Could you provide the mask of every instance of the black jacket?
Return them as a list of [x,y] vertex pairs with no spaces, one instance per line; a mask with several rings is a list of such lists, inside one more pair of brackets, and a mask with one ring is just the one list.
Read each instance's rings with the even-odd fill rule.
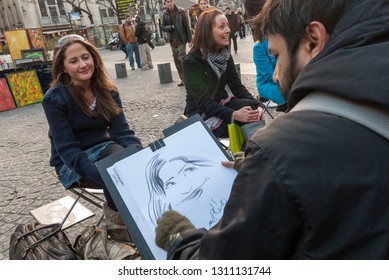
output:
[[145,33],[145,29],[146,27],[144,22],[140,21],[139,21],[136,26],[135,31],[135,35],[137,38],[138,43],[141,44],[147,43],[147,40],[144,35]]
[[245,87],[242,83],[236,71],[234,61],[231,55],[229,59],[226,72],[221,77],[219,81],[217,76],[207,61],[202,58],[202,54],[200,50],[194,52],[190,52],[185,58],[183,64],[186,89],[187,93],[186,100],[186,115],[191,116],[197,113],[201,115],[204,114],[204,119],[207,119],[213,116],[223,119],[226,123],[230,123],[231,121],[232,114],[234,110],[225,106],[220,105],[220,101],[228,97],[228,94],[224,87],[228,85],[233,95],[239,98],[251,99],[255,102],[259,103]]
[[231,30],[230,36],[234,36],[236,32],[240,30],[240,19],[239,15],[233,12],[229,15],[227,14],[225,15],[229,23],[230,30]]
[[185,10],[181,8],[175,6],[173,18],[170,18],[169,11],[167,10],[163,13],[162,24],[162,30],[167,33],[167,42],[171,42],[171,33],[175,31],[180,41],[183,45],[192,41],[192,35],[189,20]]
[[[298,111],[279,116],[265,128],[257,131],[246,147],[246,158],[234,183],[231,195],[226,205],[222,219],[208,232],[204,231],[200,243],[199,259],[389,259],[389,141],[365,127],[344,118],[315,111]],[[382,0],[361,0],[340,19],[324,50],[317,55],[302,71],[293,85],[288,103],[292,108],[306,95],[315,90],[320,90],[369,104],[373,104],[389,111],[389,50],[389,2]],[[171,257],[180,258],[181,252],[177,249],[169,253]]]

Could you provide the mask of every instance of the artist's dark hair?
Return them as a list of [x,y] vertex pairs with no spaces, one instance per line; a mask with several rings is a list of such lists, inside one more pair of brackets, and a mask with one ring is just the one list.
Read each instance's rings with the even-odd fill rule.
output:
[[253,29],[254,37],[262,40],[270,34],[279,34],[284,38],[290,54],[294,54],[298,47],[301,40],[305,34],[305,30],[309,23],[313,21],[320,21],[325,27],[327,32],[331,34],[340,17],[344,14],[351,2],[355,2],[358,0],[271,0],[267,0],[258,15],[249,22]]

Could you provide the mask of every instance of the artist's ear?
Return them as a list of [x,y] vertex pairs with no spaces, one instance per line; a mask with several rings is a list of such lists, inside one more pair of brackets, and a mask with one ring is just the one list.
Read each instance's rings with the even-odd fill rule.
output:
[[314,58],[321,50],[323,50],[328,40],[329,36],[323,24],[317,21],[313,21],[309,23],[309,24],[306,28],[305,33],[305,37],[303,41],[303,48],[306,53],[310,59]]

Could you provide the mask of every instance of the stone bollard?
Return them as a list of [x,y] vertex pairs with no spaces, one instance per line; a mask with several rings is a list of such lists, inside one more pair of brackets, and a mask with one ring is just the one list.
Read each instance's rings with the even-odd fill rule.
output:
[[127,73],[126,64],[124,63],[118,63],[120,64],[115,64],[115,67],[117,78],[123,78],[127,77]]
[[170,83],[173,81],[172,77],[171,66],[170,68],[170,63],[166,63],[162,64],[158,64],[158,70],[160,82],[161,84],[165,84]]
[[241,79],[241,75],[240,64],[236,63],[238,64],[235,64],[235,68],[237,73],[238,73],[239,78]]

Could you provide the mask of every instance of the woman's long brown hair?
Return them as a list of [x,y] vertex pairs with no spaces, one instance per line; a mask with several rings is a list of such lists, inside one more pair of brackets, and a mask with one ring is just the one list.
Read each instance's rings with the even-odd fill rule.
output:
[[84,98],[83,89],[77,86],[71,85],[66,88],[70,95],[85,113],[91,116],[96,116],[101,115],[108,121],[122,112],[122,108],[116,103],[112,96],[112,92],[117,91],[117,87],[113,83],[108,76],[101,57],[97,49],[91,44],[87,42],[79,40],[74,40],[65,43],[62,47],[57,50],[53,63],[52,70],[52,79],[51,86],[57,84],[60,75],[68,75],[64,73],[64,63],[66,50],[73,44],[79,44],[85,47],[91,55],[93,59],[95,68],[91,80],[91,87],[96,99],[96,109],[92,111]]

